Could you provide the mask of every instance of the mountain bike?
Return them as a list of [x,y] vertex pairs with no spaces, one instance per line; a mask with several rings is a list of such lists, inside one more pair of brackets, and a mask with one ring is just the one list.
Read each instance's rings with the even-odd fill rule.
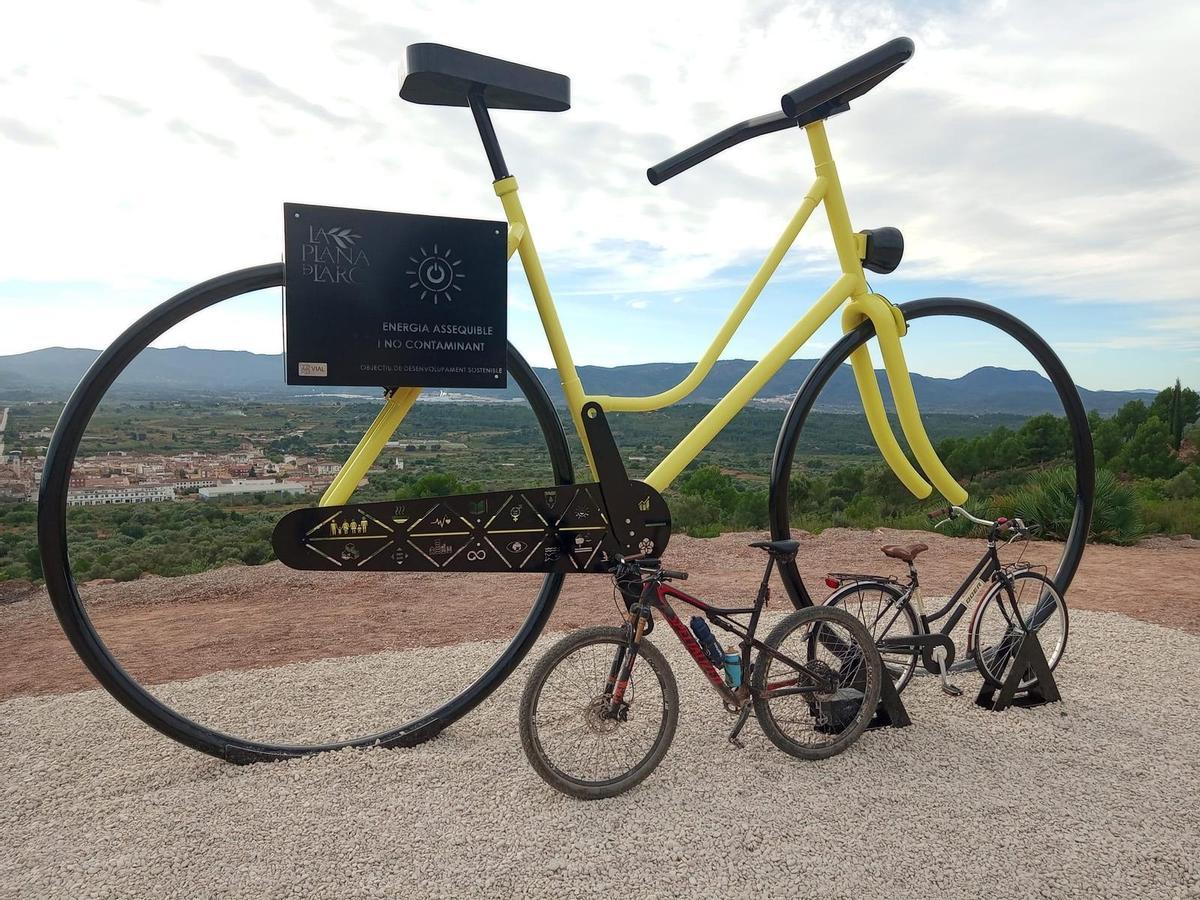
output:
[[[957,516],[988,529],[986,547],[982,557],[950,597],[937,610],[927,613],[916,570],[916,557],[930,548],[924,543],[882,546],[883,555],[907,563],[909,575],[905,583],[888,576],[830,572],[825,581],[833,590],[823,605],[848,611],[867,626],[899,691],[907,686],[920,662],[927,671],[940,677],[943,692],[958,697],[963,691],[947,680],[947,673],[955,661],[956,646],[950,635],[979,594],[967,632],[966,647],[984,681],[995,687],[1001,687],[1022,637],[1033,632],[1042,642],[1051,671],[1062,659],[1069,632],[1068,608],[1060,590],[1046,574],[1019,560],[1003,565],[998,556],[998,540],[1008,535],[1008,543],[1029,538],[1032,530],[1022,519],[1001,517],[991,522],[956,506],[947,509],[939,527]],[[944,620],[935,632],[930,626]]]
[[[470,108],[508,225],[507,254],[520,258],[592,480],[579,481],[561,422],[542,383],[514,346],[507,346],[507,371],[518,399],[511,433],[534,447],[523,459],[522,471],[540,473],[537,487],[510,477],[494,458],[466,453],[454,459],[464,483],[478,487],[478,493],[355,504],[355,492],[390,440],[433,407],[416,405],[421,388],[383,383],[384,405],[343,462],[316,507],[287,513],[274,528],[272,543],[279,560],[323,579],[331,611],[348,590],[338,585],[343,573],[386,572],[391,607],[371,610],[380,651],[393,648],[383,624],[439,603],[470,611],[487,603],[500,572],[527,613],[519,626],[500,621],[498,637],[511,638],[488,666],[462,668],[417,697],[396,696],[352,721],[342,718],[342,698],[362,692],[359,683],[334,684],[331,671],[298,694],[313,709],[302,717],[282,692],[256,690],[250,675],[236,681],[240,692],[214,711],[185,691],[156,687],[163,676],[145,664],[146,640],[98,627],[72,569],[84,552],[69,519],[67,502],[74,466],[98,445],[88,427],[111,406],[116,426],[135,434],[144,407],[121,405],[119,377],[153,341],[172,340],[173,329],[222,305],[254,301],[258,292],[284,286],[284,267],[277,263],[231,272],[182,291],[134,323],[97,359],[66,403],[49,449],[39,494],[38,533],[47,590],[73,647],[104,688],[145,722],[193,748],[236,762],[268,760],[341,747],[411,745],[429,739],[486,698],[518,665],[546,624],[569,573],[609,574],[615,558],[663,556],[672,521],[663,492],[824,322],[838,312],[845,335],[811,371],[784,420],[771,467],[770,510],[772,539],[791,538],[789,487],[800,435],[823,386],[849,360],[873,439],[895,475],[918,498],[937,492],[954,504],[963,504],[967,492],[939,460],[922,423],[900,340],[914,325],[972,320],[1000,330],[1036,359],[1054,386],[1070,429],[1076,473],[1076,509],[1054,580],[1065,590],[1079,564],[1091,517],[1093,478],[1090,433],[1078,393],[1057,356],[1037,334],[1008,313],[975,301],[937,297],[896,306],[869,286],[865,272],[888,273],[900,265],[903,235],[893,227],[854,231],[824,123],[906,64],[915,47],[899,37],[783,95],[777,111],[733,125],[647,170],[651,184],[661,183],[746,140],[785,131],[804,135],[816,175],[788,224],[692,371],[676,387],[648,397],[590,395],[582,383],[556,310],[514,178],[507,167],[491,116],[494,110],[563,111],[570,107],[569,79],[562,75],[435,44],[412,45],[400,96],[417,104]],[[818,205],[824,206],[839,270],[834,282],[755,364],[644,477],[630,479],[609,427],[606,414],[654,411],[685,399],[705,378]],[[294,612],[285,606],[254,619],[226,615],[222,628],[242,627],[244,641],[271,648]],[[814,603],[794,557],[778,567],[790,599],[799,608]],[[867,343],[874,340],[881,354],[892,406],[913,462],[895,437]],[[424,444],[463,440],[450,415],[438,429],[422,424]],[[654,337],[614,319],[613,329],[654,357]],[[325,646],[315,634],[303,644],[309,659],[343,654],[338,640]],[[200,647],[208,623],[199,609],[187,629]],[[262,704],[279,695],[279,722],[262,713]],[[334,447],[346,427],[329,423]],[[332,627],[338,618],[322,607],[320,620]],[[271,670],[271,653],[253,663]]]
[[[522,746],[534,770],[556,790],[579,799],[609,798],[625,792],[646,778],[662,760],[672,742],[679,715],[678,687],[665,657],[644,635],[655,611],[663,617],[736,720],[727,741],[741,748],[738,737],[752,711],[767,737],[781,750],[800,759],[817,760],[841,753],[857,740],[874,716],[880,693],[881,663],[869,633],[860,621],[841,609],[817,606],[795,611],[780,621],[763,641],[754,636],[769,595],[769,580],[776,563],[796,556],[798,541],[759,541],[750,545],[768,552],[768,562],[752,607],[715,607],[668,584],[673,580],[686,580],[688,573],[663,568],[659,559],[618,560],[613,569],[615,583],[625,591],[635,584],[638,597],[622,627],[599,626],[576,631],[558,641],[532,669],[519,704]],[[673,599],[703,612],[705,621],[741,638],[737,650],[724,657],[710,629],[694,621],[690,630],[670,604]],[[730,617],[749,615],[744,625]]]

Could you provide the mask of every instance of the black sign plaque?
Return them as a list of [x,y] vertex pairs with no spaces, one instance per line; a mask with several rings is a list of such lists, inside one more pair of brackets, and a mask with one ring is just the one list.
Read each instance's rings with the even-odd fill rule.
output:
[[478,388],[506,386],[506,354],[507,224],[499,222],[285,203],[285,353],[287,385]]

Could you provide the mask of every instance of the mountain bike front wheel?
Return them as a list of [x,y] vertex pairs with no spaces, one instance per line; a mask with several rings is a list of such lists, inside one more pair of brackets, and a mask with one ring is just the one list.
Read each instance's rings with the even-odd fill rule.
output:
[[[187,746],[239,764],[349,747],[409,746],[428,740],[476,706],[512,673],[538,637],[563,586],[562,574],[479,576],[426,573],[301,573],[256,566],[270,558],[270,529],[289,507],[318,505],[318,494],[277,496],[170,490],[177,469],[211,467],[208,484],[225,483],[254,454],[260,466],[308,465],[308,480],[337,470],[347,449],[378,412],[378,396],[314,394],[283,387],[282,368],[265,356],[256,394],[233,393],[227,369],[248,354],[188,356],[195,371],[166,370],[152,342],[174,348],[205,335],[246,329],[278,315],[278,298],[259,293],[283,285],[283,265],[272,264],[226,274],[181,292],[140,319],[97,359],[68,399],[49,447],[39,498],[38,535],[46,583],[57,617],[76,652],[103,687],[144,722]],[[419,403],[400,427],[403,438],[366,485],[390,500],[400,488],[454,494],[454,482],[492,489],[500,478],[528,484],[572,483],[572,464],[560,421],[534,371],[509,344],[506,365],[517,396],[489,405]],[[69,493],[93,478],[110,483],[122,471],[125,485],[169,483],[155,495],[163,501],[84,507]],[[470,652],[435,648],[474,639]],[[180,577],[139,578],[166,567]]]
[[[1050,579],[1037,572],[1023,571],[997,580],[980,601],[973,615],[968,636],[968,642],[980,674],[992,687],[1001,687],[1010,670],[1014,656],[1024,635],[1028,633],[1036,634],[1051,670],[1055,669],[1063,655],[1069,634],[1069,619],[1067,605],[1060,592]],[[1020,685],[1021,690],[1032,684],[1035,679],[1024,679]]]
[[[1060,522],[1037,521],[1041,513],[1002,509],[997,514],[1025,516],[1029,522],[1052,527],[1061,542],[1056,555],[1050,547],[1039,548],[1060,590],[1066,592],[1079,566],[1091,527],[1095,487],[1094,453],[1087,415],[1075,384],[1054,351],[1033,329],[1005,311],[977,301],[958,298],[928,298],[898,305],[909,327],[906,341],[923,334],[936,341],[935,346],[974,343],[986,345],[992,358],[1019,369],[1040,369],[1050,383],[1060,408],[1050,411],[1065,420],[1066,438],[1063,448],[1065,481],[1052,492],[1066,494],[1069,511],[1064,511]],[[770,485],[770,519],[773,540],[790,539],[792,519],[804,513],[803,484],[793,482],[805,473],[795,461],[808,421],[826,389],[836,396],[827,396],[826,403],[840,410],[858,402],[845,364],[852,353],[875,336],[872,324],[865,322],[842,337],[809,372],[787,414],[776,445]],[[780,566],[781,578],[794,605],[801,609],[816,602],[808,589],[797,558]],[[918,371],[924,366],[920,354],[911,352],[911,343],[905,345],[910,367]],[[925,385],[916,384],[917,401],[925,405]],[[976,417],[981,410],[964,402],[962,409]],[[1057,508],[1043,515],[1057,515]]]
[[555,644],[531,671],[520,704],[520,730],[522,746],[534,770],[553,788],[574,798],[588,800],[610,798],[630,790],[649,775],[665,756],[677,728],[679,705],[677,684],[664,656],[646,638],[641,640],[620,710],[612,711],[610,702],[614,680],[628,649],[625,629],[599,625],[572,633]]

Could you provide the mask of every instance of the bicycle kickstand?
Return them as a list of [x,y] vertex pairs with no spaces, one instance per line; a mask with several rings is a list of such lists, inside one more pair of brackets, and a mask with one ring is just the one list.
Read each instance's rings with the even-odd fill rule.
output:
[[737,719],[728,737],[728,742],[738,749],[744,749],[744,744],[738,739],[738,735],[747,722],[752,709],[752,702],[748,699],[742,707]]

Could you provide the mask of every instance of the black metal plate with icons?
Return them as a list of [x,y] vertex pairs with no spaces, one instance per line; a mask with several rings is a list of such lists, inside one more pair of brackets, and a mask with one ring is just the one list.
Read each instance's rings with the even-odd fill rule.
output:
[[[285,515],[275,527],[272,540],[277,559],[294,569],[335,571],[572,572],[607,573],[614,555],[623,553],[612,537],[598,484],[592,483],[463,495],[300,509]],[[664,552],[670,536],[670,515],[665,501],[657,491],[642,482],[630,481],[630,489],[637,511],[624,528],[638,553],[657,558]]]
[[285,290],[284,295],[285,381],[292,385],[473,388],[506,386],[507,223],[501,222],[285,203]]

